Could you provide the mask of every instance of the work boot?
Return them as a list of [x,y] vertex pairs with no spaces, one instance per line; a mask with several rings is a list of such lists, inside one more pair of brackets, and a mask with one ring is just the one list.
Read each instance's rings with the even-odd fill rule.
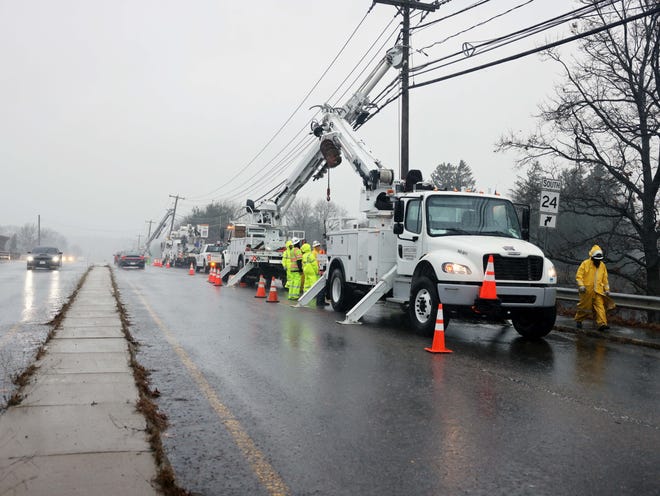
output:
[[607,325],[606,324],[599,326],[598,330],[602,332],[604,332],[610,329],[611,328]]

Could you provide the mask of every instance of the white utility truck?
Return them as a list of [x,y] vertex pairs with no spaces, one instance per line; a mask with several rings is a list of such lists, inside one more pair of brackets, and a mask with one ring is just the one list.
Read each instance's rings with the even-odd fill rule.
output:
[[[446,322],[452,315],[468,315],[486,319],[511,319],[515,328],[523,337],[536,338],[544,336],[553,328],[556,316],[556,274],[554,266],[538,247],[529,242],[529,206],[519,206],[523,217],[520,222],[515,204],[501,196],[468,192],[440,191],[424,181],[419,171],[411,169],[406,178],[395,180],[393,171],[382,166],[356,134],[353,127],[364,121],[369,106],[368,94],[389,68],[400,63],[401,48],[395,46],[343,108],[321,105],[322,118],[312,123],[312,132],[319,142],[303,158],[284,186],[273,198],[262,202],[252,210],[273,223],[281,218],[301,187],[310,180],[322,177],[330,169],[347,162],[362,180],[360,208],[368,220],[366,227],[354,225],[327,233],[328,264],[325,276],[300,297],[299,306],[308,303],[324,286],[335,310],[347,312],[344,323],[355,323],[379,301],[397,305],[408,311],[413,328],[421,334],[433,334],[438,306],[442,302]],[[493,256],[497,297],[480,298],[479,292],[484,281],[487,263]]]

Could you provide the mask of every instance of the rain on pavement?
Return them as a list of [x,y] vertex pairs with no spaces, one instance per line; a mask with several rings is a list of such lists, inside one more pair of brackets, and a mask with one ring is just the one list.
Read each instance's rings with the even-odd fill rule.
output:
[[335,322],[344,317],[330,309],[292,308],[279,288],[280,304],[271,304],[254,297],[255,288],[212,287],[202,275],[190,276],[184,270],[149,267],[145,270],[115,270],[122,301],[130,316],[132,334],[141,344],[137,360],[151,372],[151,387],[160,391],[159,408],[169,417],[170,427],[163,433],[165,450],[181,486],[196,494],[617,494],[649,494],[658,492],[657,468],[660,458],[659,386],[657,382],[659,355],[657,351],[555,332],[537,343],[524,340],[510,327],[451,321],[445,334],[452,355],[433,355],[424,351],[430,339],[411,334],[403,314],[383,307],[366,314],[363,325],[343,326]]
[[25,261],[0,262],[0,409],[5,406],[7,400],[16,389],[11,380],[32,363],[38,349],[46,339],[50,328],[48,324],[56,315],[71,295],[87,267],[84,263],[65,263],[60,270],[26,270]]

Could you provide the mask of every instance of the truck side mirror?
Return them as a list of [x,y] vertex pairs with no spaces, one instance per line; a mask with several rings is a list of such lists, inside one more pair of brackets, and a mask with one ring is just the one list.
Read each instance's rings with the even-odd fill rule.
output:
[[521,204],[516,203],[515,205],[521,214],[521,236],[524,241],[529,241],[530,235],[530,217],[531,219],[530,207],[529,205]]
[[404,218],[404,203],[401,199],[397,199],[395,200],[394,201],[394,221],[395,223],[399,223],[403,222]]
[[403,223],[399,222],[398,222],[394,224],[393,228],[393,232],[395,235],[399,235],[403,233],[404,229],[403,228]]

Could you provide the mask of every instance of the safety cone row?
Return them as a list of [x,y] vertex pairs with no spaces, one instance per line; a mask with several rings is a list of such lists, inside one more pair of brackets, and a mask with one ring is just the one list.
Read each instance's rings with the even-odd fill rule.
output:
[[444,321],[442,304],[439,302],[437,311],[436,322],[432,346],[424,349],[427,351],[433,353],[452,353],[452,350],[450,350],[445,347],[444,329]]
[[269,303],[275,303],[279,302],[277,291],[275,284],[275,277],[272,277],[271,282],[270,288],[267,301]]
[[214,280],[213,285],[214,283],[214,287],[218,287],[222,286],[222,279],[220,275],[220,271],[219,269],[215,269],[215,273]]
[[207,282],[212,283],[214,283],[215,275],[215,269],[213,266],[209,271],[209,275],[207,281]]
[[193,275],[194,277],[195,273],[195,270],[193,266],[193,263],[191,262],[189,270],[189,275]]
[[265,283],[265,279],[263,275],[260,275],[257,291],[255,298],[266,298]]

